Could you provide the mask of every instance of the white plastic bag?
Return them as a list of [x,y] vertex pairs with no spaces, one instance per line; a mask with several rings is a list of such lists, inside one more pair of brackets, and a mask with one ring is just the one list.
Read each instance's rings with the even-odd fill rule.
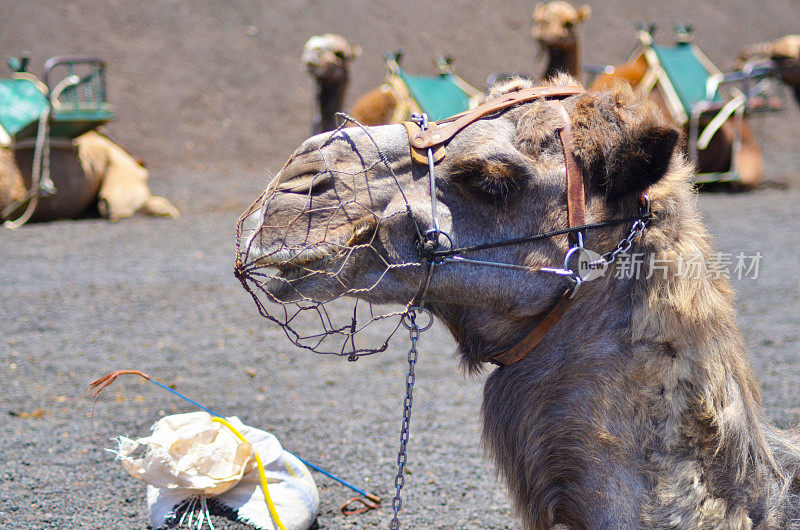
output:
[[[319,507],[319,494],[313,478],[307,468],[295,457],[286,451],[272,434],[245,425],[236,417],[225,418],[248,442],[242,442],[225,426],[217,422],[206,412],[195,412],[164,417],[154,424],[151,436],[134,440],[120,436],[116,453],[129,473],[147,484],[147,498],[153,529],[162,528],[175,514],[175,508],[188,500],[197,499],[205,511],[206,500],[211,498],[236,512],[239,520],[259,529],[278,530],[268,509],[262,489],[255,456],[256,451],[262,462],[268,482],[269,493],[281,521],[287,530],[307,530],[315,520]],[[146,448],[143,456],[133,455],[141,447]],[[198,527],[202,525],[202,513],[197,520]]]

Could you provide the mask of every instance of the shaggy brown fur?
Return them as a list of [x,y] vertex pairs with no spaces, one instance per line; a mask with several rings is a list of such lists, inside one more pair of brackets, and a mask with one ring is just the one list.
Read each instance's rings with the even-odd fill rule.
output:
[[[562,321],[520,362],[495,369],[486,381],[483,406],[485,446],[495,459],[526,529],[545,529],[561,523],[572,528],[669,528],[690,529],[771,528],[792,526],[800,515],[797,493],[800,447],[795,436],[767,425],[759,392],[736,322],[730,285],[723,275],[715,273],[715,250],[701,221],[690,179],[693,171],[679,148],[679,131],[664,119],[657,106],[621,83],[607,91],[581,94],[564,100],[574,131],[574,153],[586,179],[587,223],[635,215],[642,189],[650,195],[654,218],[630,251],[642,258],[642,275],[623,275],[621,256],[602,278],[584,283]],[[406,129],[398,126],[340,132],[345,141],[306,140],[279,174],[272,192],[264,194],[241,221],[237,263],[269,265],[274,246],[300,249],[312,241],[325,241],[328,230],[357,233],[356,216],[345,213],[319,224],[313,216],[336,210],[345,194],[369,195],[371,209],[381,217],[371,252],[352,251],[345,262],[333,255],[319,267],[337,271],[336,281],[346,283],[381,275],[368,295],[383,302],[408,303],[417,293],[426,268],[401,267],[387,273],[376,253],[395,263],[416,263],[419,259],[398,187],[402,189],[416,218],[427,228],[430,199],[424,170],[411,163]],[[436,165],[439,219],[457,246],[549,231],[566,226],[564,158],[558,135],[561,117],[549,101],[534,101],[472,123],[449,142],[446,157]],[[553,305],[565,288],[565,282],[551,275],[447,263],[436,269],[426,296],[427,306],[453,334],[466,370],[481,371],[492,356],[518,343]],[[563,261],[568,239],[560,236],[517,247],[480,251],[481,259],[539,268]],[[393,170],[370,171],[369,178],[327,181],[309,209],[304,183],[322,170],[353,176],[360,167],[378,168],[377,143]],[[629,225],[590,231],[585,245],[598,253],[610,250],[629,233]],[[314,275],[291,283],[308,297],[330,296],[326,275]],[[516,81],[493,89],[489,97],[530,84]],[[681,269],[683,259],[699,264],[696,272]],[[554,84],[573,84],[575,80],[560,76]]]
[[[673,149],[677,135],[659,118],[656,106],[643,104],[628,90],[617,87],[616,106],[587,96],[579,100],[572,116],[579,158],[598,194],[590,198],[592,206],[630,215],[632,205],[623,194],[652,184],[648,191],[657,217],[633,250],[644,254],[644,264],[652,258],[669,260],[671,270],[646,280],[617,281],[611,269],[600,282],[590,283],[545,343],[518,364],[494,371],[486,384],[484,408],[486,442],[508,482],[527,528],[548,528],[559,522],[577,528],[762,528],[785,527],[798,515],[795,480],[800,453],[791,436],[767,427],[758,390],[735,320],[732,291],[724,277],[704,274],[692,279],[677,271],[677,256],[701,255],[704,267],[712,268],[714,249],[702,224],[687,180],[692,170]],[[521,120],[517,135],[526,142],[540,135],[536,122]],[[602,513],[609,503],[616,513]]]

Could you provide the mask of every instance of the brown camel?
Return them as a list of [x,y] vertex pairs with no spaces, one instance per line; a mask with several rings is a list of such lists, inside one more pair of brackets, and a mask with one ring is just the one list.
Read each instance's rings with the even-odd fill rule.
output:
[[591,15],[591,9],[587,4],[577,9],[565,1],[556,0],[545,4],[540,2],[534,8],[533,17],[532,36],[538,41],[542,53],[547,54],[548,64],[543,77],[548,79],[560,73],[566,73],[580,80],[581,74],[581,52],[577,29],[579,25],[589,19]]
[[313,36],[305,43],[301,59],[305,66],[316,82],[317,91],[318,114],[314,119],[311,133],[316,134],[335,129],[337,126],[335,114],[344,110],[345,93],[349,79],[349,64],[363,52],[359,46],[350,44],[343,36],[335,34],[324,34],[319,36]]
[[[736,141],[737,117],[731,116],[713,135],[706,148],[697,152],[696,166],[699,173],[718,173],[730,171],[735,166],[739,178],[733,185],[742,188],[755,188],[763,182],[763,158],[754,133],[745,121],[740,125],[741,144],[734,156],[732,148]],[[646,49],[653,40],[648,30],[639,30],[640,44],[626,63],[612,67],[612,72],[599,75],[590,85],[590,90],[600,90],[608,88],[620,80],[624,80],[632,86],[645,90],[656,103],[666,119],[674,120],[663,95],[651,82],[643,83],[649,76],[650,69],[645,54]],[[700,116],[699,126],[701,130],[713,119],[714,113]],[[688,137],[689,124],[688,120],[681,124]]]
[[[736,320],[731,285],[715,264],[715,248],[703,224],[689,180],[693,171],[678,147],[679,130],[664,119],[658,108],[623,84],[604,91],[574,95],[563,100],[574,137],[571,150],[584,177],[587,223],[633,216],[640,211],[640,193],[648,192],[654,213],[649,225],[599,278],[585,282],[556,326],[518,362],[494,369],[486,382],[483,407],[484,441],[505,479],[525,529],[541,529],[561,523],[573,528],[783,528],[800,515],[798,499],[800,451],[794,435],[769,426]],[[427,166],[411,162],[408,131],[401,124],[367,129],[351,128],[310,138],[296,151],[266,191],[240,219],[236,269],[243,282],[258,282],[278,300],[290,289],[321,301],[337,289],[374,302],[408,304],[417,294],[429,267],[385,265],[421,263],[412,217],[423,232],[433,225]],[[436,165],[437,222],[458,247],[543,233],[566,228],[565,155],[558,135],[566,120],[554,103],[540,99],[495,112],[466,126],[446,144],[446,156]],[[455,336],[463,365],[472,372],[486,368],[489,359],[519,343],[561,296],[568,281],[553,274],[454,262],[436,266],[426,297],[427,306]],[[534,268],[560,266],[568,249],[568,238],[564,235],[473,252],[472,258]],[[629,223],[589,230],[585,247],[599,253],[610,251],[630,233]],[[642,274],[626,274],[623,257],[641,257]],[[491,90],[489,101],[526,84],[516,81]],[[697,264],[697,272],[681,269],[688,259]],[[278,267],[269,283],[258,278]],[[553,84],[574,84],[574,80],[560,77]]]
[[739,59],[741,65],[751,60],[761,58],[768,59],[774,62],[783,82],[793,89],[796,100],[800,105],[800,35],[788,35],[774,41],[758,44],[745,48],[740,55]]
[[[101,216],[115,221],[140,213],[157,216],[177,217],[180,213],[166,198],[151,195],[147,180],[150,173],[130,155],[106,137],[96,132],[88,132],[71,141],[53,140],[50,145],[48,161],[50,177],[55,187],[55,194],[32,198],[37,192],[31,178],[35,147],[18,144],[14,149],[0,148],[0,212],[8,208],[6,215],[0,214],[0,220],[5,219],[10,227],[18,225],[14,221],[28,217],[25,212],[30,207],[31,211],[30,220],[39,221],[79,217],[95,202]],[[20,205],[13,209],[15,203]]]

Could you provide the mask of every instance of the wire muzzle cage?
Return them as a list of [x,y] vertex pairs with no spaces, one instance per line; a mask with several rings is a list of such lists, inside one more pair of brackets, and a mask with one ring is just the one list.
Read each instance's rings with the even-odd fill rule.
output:
[[[262,194],[239,219],[237,226],[237,250],[235,274],[254,301],[260,314],[280,326],[293,344],[316,353],[343,356],[354,362],[358,357],[384,351],[415,301],[411,300],[403,306],[386,303],[386,295],[377,291],[383,282],[397,282],[397,273],[424,276],[426,263],[402,261],[391,255],[379,238],[388,222],[408,223],[410,237],[420,232],[399,182],[387,158],[367,128],[354,129],[341,126],[325,137],[318,147],[296,152]],[[387,195],[370,184],[379,174],[393,179],[405,203],[405,210],[386,213],[375,197]],[[342,147],[353,150],[347,164],[342,164],[331,151]],[[358,147],[352,137],[353,130],[365,135],[366,141]],[[398,271],[410,268],[417,271]]]

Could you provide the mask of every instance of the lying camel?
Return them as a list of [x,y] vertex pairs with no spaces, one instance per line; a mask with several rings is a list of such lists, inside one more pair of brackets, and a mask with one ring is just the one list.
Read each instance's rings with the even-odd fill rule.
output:
[[148,215],[177,218],[179,214],[177,208],[166,198],[152,195],[147,183],[149,171],[117,145],[104,136],[91,131],[79,137],[76,142],[82,167],[87,175],[95,175],[100,179],[101,183],[97,197],[97,205],[99,213],[113,222],[140,213]]
[[[466,125],[444,144],[444,158],[435,166],[438,228],[450,235],[452,246],[439,237],[440,249],[507,241],[514,243],[481,248],[436,265],[428,283],[432,251],[418,238],[434,226],[427,166],[411,160],[410,133],[401,125],[344,130],[310,138],[295,152],[264,193],[240,218],[235,271],[249,291],[280,301],[328,299],[338,294],[383,303],[413,305],[425,284],[425,306],[453,333],[463,365],[473,373],[499,362],[486,381],[483,404],[484,440],[506,481],[524,529],[545,529],[560,523],[572,528],[613,529],[659,528],[696,529],[785,528],[800,518],[800,445],[795,434],[769,426],[735,315],[732,289],[715,258],[716,250],[702,220],[690,181],[693,171],[679,147],[680,130],[664,118],[658,107],[623,83],[604,91],[578,93],[556,102],[539,99],[496,110]],[[560,272],[573,240],[562,231],[572,225],[565,184],[569,154],[581,185],[570,197],[585,199],[585,223],[619,220],[585,231],[584,245],[602,259],[605,273],[575,289],[577,271]],[[560,305],[564,313],[537,342],[530,342],[531,332]],[[489,105],[529,85],[517,81],[491,90]],[[559,76],[553,83],[562,90],[576,81]],[[632,219],[649,219],[645,227],[631,223]],[[498,361],[516,350],[517,359]]]
[[33,165],[33,148],[24,146],[13,149],[0,149],[0,212],[16,202],[21,202],[20,206],[5,215],[11,226],[16,226],[10,220],[18,219],[30,205],[32,211],[31,220],[40,221],[81,216],[95,201],[100,215],[114,221],[139,213],[176,218],[180,213],[166,198],[151,195],[147,181],[149,172],[124,150],[104,136],[96,132],[89,132],[79,137],[72,143],[53,142],[49,151],[50,176],[57,190],[53,196],[37,198],[35,203],[25,200],[27,191],[32,189],[31,169]]
[[739,58],[741,65],[753,59],[764,58],[774,62],[783,82],[793,89],[796,100],[800,105],[800,35],[788,35],[773,41],[749,46],[742,51]]
[[[763,159],[756,137],[746,121],[741,124],[740,140],[737,140],[738,119],[731,117],[722,124],[712,137],[706,148],[697,152],[697,171],[701,173],[719,173],[729,171],[735,167],[740,178],[733,184],[740,188],[755,188],[761,184],[764,176]],[[626,63],[612,67],[610,72],[599,75],[590,85],[590,90],[601,90],[609,88],[621,80],[634,87],[649,91],[648,95],[656,104],[666,119],[673,119],[664,97],[652,85],[642,88],[643,82],[649,77],[650,67],[645,56],[645,49],[653,40],[648,30],[639,30],[640,44]],[[702,116],[699,121],[701,129],[709,123],[714,116]],[[741,142],[734,156],[733,147],[736,141]],[[683,126],[688,137],[689,120]]]
[[318,113],[315,117],[312,128],[312,134],[317,134],[335,129],[337,126],[335,114],[344,110],[345,93],[349,79],[349,66],[352,61],[361,55],[362,51],[358,45],[351,45],[342,35],[332,34],[324,34],[319,36],[312,36],[304,45],[301,60],[316,82],[317,94]]

